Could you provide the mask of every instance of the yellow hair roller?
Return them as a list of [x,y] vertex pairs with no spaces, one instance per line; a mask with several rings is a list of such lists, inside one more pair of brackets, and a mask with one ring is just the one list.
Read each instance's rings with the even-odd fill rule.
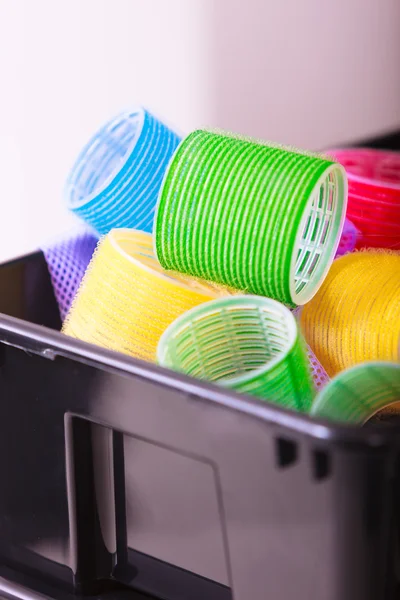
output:
[[229,294],[226,289],[174,273],[164,271],[154,257],[152,249],[153,244],[151,234],[127,229],[114,229],[100,241],[63,326],[63,332],[73,337],[136,357],[151,361],[155,360],[156,347],[160,337],[169,324],[186,311],[206,301]]
[[365,361],[399,361],[400,327],[400,253],[375,250],[368,250],[343,256],[334,262],[321,288],[310,302],[304,306],[301,316],[301,322],[306,339],[328,374],[332,376],[349,367]]

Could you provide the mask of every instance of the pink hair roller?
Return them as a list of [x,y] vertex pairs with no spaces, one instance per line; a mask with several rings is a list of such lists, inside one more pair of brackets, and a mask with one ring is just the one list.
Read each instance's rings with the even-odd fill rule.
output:
[[400,153],[371,149],[355,149],[337,149],[326,151],[326,154],[335,159],[345,167],[347,173],[349,189],[347,216],[361,233],[357,238],[356,248],[368,247],[400,249]]

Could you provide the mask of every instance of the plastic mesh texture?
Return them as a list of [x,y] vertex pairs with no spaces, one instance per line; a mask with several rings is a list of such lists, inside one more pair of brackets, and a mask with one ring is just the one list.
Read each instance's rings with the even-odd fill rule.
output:
[[[321,364],[308,344],[306,344],[307,354],[315,388],[318,390],[322,389],[330,379],[325,370]],[[300,318],[301,312],[304,307],[297,307],[291,311],[296,319],[299,327],[301,327]]]
[[357,248],[370,247],[400,249],[400,153],[371,149],[339,149],[328,151],[329,155],[334,156],[345,168],[347,172],[349,185],[349,194],[347,215],[361,233],[357,240]]
[[317,397],[312,407],[311,414],[318,417],[358,424],[362,424],[372,417],[376,412],[400,400],[400,364],[385,362],[368,362],[356,366],[341,373],[332,380]]
[[333,264],[326,279],[315,297],[304,306],[300,317],[303,331],[307,341],[330,377],[345,369],[364,361],[375,360],[397,361],[400,357],[400,253],[374,250],[351,253],[337,259]]
[[346,218],[343,229],[338,248],[336,254],[337,257],[353,251],[356,246],[358,237],[360,234],[355,226],[350,220]]
[[330,379],[325,370],[309,346],[307,344],[307,354],[314,384],[317,390],[323,389]]
[[61,319],[64,320],[79,287],[86,269],[91,259],[97,244],[98,239],[94,233],[83,226],[75,230],[73,234],[70,232],[58,240],[47,245],[42,248],[48,267],[57,303],[59,308]]
[[344,223],[347,195],[346,174],[341,166],[320,156],[303,154],[231,136],[197,130],[185,138],[174,155],[165,176],[156,211],[154,231],[156,255],[163,267],[227,285],[246,292],[271,297],[291,305],[305,303],[317,291],[335,255]]
[[306,411],[310,408],[314,393],[304,342],[298,331],[296,320],[288,309],[274,300],[253,296],[235,296],[206,303],[193,309],[176,320],[161,337],[157,351],[158,364],[201,378],[301,411]]
[[146,233],[125,229],[115,229],[102,239],[97,248],[63,326],[64,333],[76,338],[151,361],[155,360],[156,346],[161,335],[168,325],[185,311],[203,302],[230,293],[225,289],[199,282],[187,277],[164,272],[153,256],[151,236]]
[[67,181],[65,192],[66,200],[69,208],[101,234],[106,234],[113,228],[129,227],[151,232],[153,224],[154,212],[158,194],[167,165],[180,141],[179,136],[144,109],[136,109],[118,115],[97,132],[80,154]]

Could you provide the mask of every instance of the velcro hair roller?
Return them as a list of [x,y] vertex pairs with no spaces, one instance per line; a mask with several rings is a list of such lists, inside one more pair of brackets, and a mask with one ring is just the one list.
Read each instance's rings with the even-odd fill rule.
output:
[[64,323],[63,331],[67,334],[85,341],[151,361],[155,360],[156,346],[161,335],[168,325],[184,312],[203,302],[228,293],[226,290],[179,275],[164,272],[154,257],[152,250],[152,239],[150,234],[126,229],[117,229],[111,231],[99,244],[83,279],[81,286]]
[[395,361],[400,359],[400,253],[380,250],[370,250],[352,253],[339,258],[334,262],[321,288],[311,301],[304,306],[300,317],[303,331],[306,339],[330,377],[343,370],[362,362],[373,360],[382,360]]
[[400,402],[400,364],[387,362],[368,362],[360,364],[342,372],[329,382],[324,389],[318,395],[311,409],[311,415],[319,417],[356,424],[363,424],[380,411],[395,403]]
[[354,250],[356,246],[359,233],[355,226],[350,220],[346,218],[343,229],[338,248],[337,249],[336,256],[341,256]]
[[73,233],[70,233],[53,242],[42,247],[43,254],[46,260],[50,275],[54,292],[62,320],[64,319],[71,305],[98,242],[98,238],[84,226],[80,225]]
[[165,176],[156,211],[154,231],[156,255],[163,267],[227,285],[249,293],[270,297],[291,305],[303,304],[313,296],[322,282],[337,250],[345,216],[347,193],[346,175],[342,166],[321,156],[305,154],[236,137],[204,131],[195,131],[182,141],[171,162]]
[[144,109],[140,108],[125,112],[112,119],[98,131],[81,152],[70,174],[66,185],[65,194],[68,207],[101,234],[106,234],[113,228],[134,228],[149,232],[152,231],[154,212],[158,194],[167,165],[180,140],[174,132]]
[[189,311],[172,323],[161,337],[157,351],[157,361],[162,365],[196,377],[208,380],[236,390],[275,402],[283,406],[306,412],[310,407],[314,394],[314,390],[304,342],[299,332],[295,318],[285,306],[273,300],[250,295],[246,296],[233,296],[208,302]]
[[329,155],[333,157],[345,167],[348,176],[349,194],[347,215],[361,233],[357,240],[357,248],[370,247],[400,249],[400,153],[381,150],[357,148],[353,149],[340,149],[328,151]]

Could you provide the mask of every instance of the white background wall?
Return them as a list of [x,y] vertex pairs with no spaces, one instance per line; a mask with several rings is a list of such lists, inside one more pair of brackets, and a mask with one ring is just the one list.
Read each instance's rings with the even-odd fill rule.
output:
[[78,150],[99,124],[123,108],[136,103],[143,104],[183,131],[207,124],[302,147],[319,148],[384,132],[400,126],[400,0],[195,0],[0,0],[0,260],[27,251],[71,223],[62,206],[62,184]]

